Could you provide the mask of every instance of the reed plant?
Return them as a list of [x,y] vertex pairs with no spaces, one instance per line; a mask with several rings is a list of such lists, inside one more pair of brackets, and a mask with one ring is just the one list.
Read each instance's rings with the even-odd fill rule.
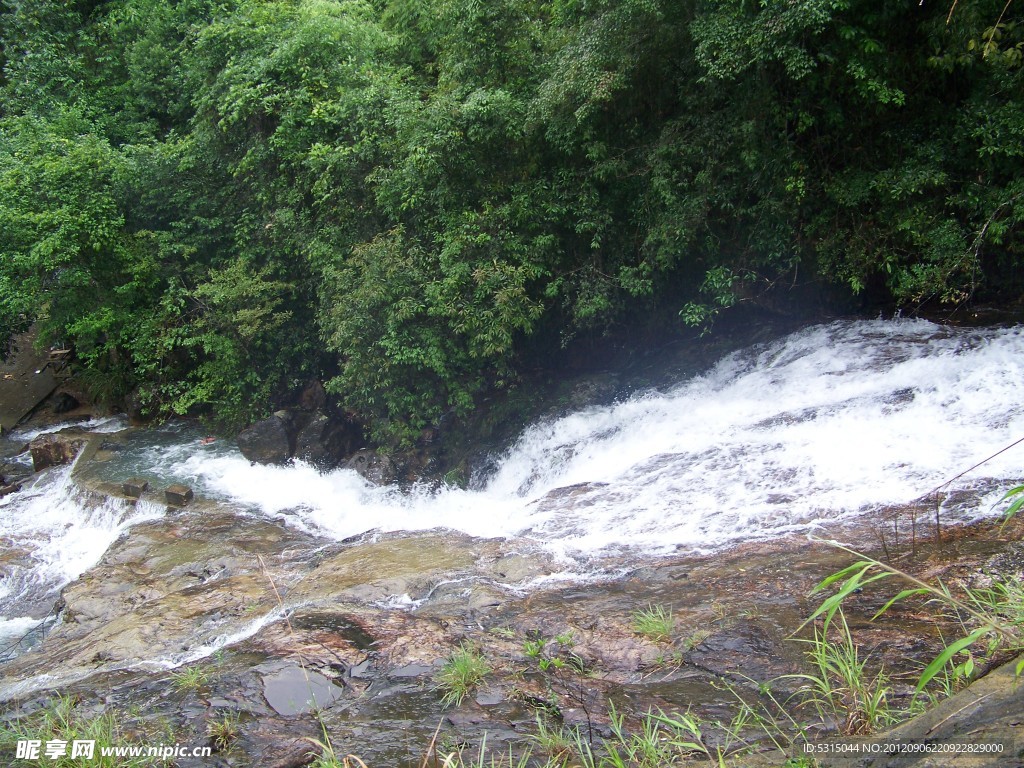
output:
[[[822,617],[827,624],[839,612],[846,598],[871,584],[895,577],[909,585],[890,599],[872,616],[873,620],[886,613],[894,604],[913,597],[921,597],[953,614],[963,627],[964,635],[944,646],[936,658],[925,667],[918,678],[915,693],[920,694],[950,664],[956,665],[955,659],[960,653],[969,654],[971,648],[984,642],[985,652],[990,654],[999,649],[1015,653],[1024,649],[1024,588],[1018,579],[995,583],[992,587],[981,589],[963,589],[963,596],[957,596],[940,580],[929,583],[897,568],[833,542],[828,543],[859,558],[855,563],[830,575],[811,590],[814,595],[837,585],[835,592],[823,601],[802,626]],[[1024,658],[1016,666],[1017,676],[1024,670]]]
[[856,735],[869,733],[900,720],[899,714],[890,704],[891,686],[887,675],[883,668],[872,676],[867,670],[867,658],[862,658],[843,614],[840,610],[820,628],[816,627],[812,638],[799,641],[808,644],[807,656],[814,668],[814,672],[789,676],[804,682],[797,694],[803,699],[802,704],[813,706],[824,721],[835,719],[843,735]]

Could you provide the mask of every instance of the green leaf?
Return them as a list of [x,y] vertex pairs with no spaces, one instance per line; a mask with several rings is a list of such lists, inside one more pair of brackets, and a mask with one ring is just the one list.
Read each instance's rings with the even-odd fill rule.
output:
[[902,591],[891,599],[877,612],[872,617],[872,621],[883,614],[895,603],[908,597],[919,594],[931,594],[930,590],[923,588],[910,588]]
[[828,576],[812,589],[809,594],[813,595],[823,590],[835,582],[845,578],[851,574],[858,571],[865,571],[875,564],[871,561],[861,560],[843,569]]
[[798,629],[798,631],[824,613],[826,627],[840,607],[844,600],[851,594],[869,584],[889,577],[893,574],[886,572],[882,572],[866,577],[869,570],[877,564],[869,561],[861,561],[828,577],[812,591],[812,595],[822,588],[834,583],[847,574],[852,573],[835,594],[824,601],[818,607]]
[[916,693],[920,693],[931,679],[937,675],[956,654],[976,642],[989,633],[990,628],[984,627],[975,630],[965,637],[958,640],[948,646],[924,669],[916,687]]

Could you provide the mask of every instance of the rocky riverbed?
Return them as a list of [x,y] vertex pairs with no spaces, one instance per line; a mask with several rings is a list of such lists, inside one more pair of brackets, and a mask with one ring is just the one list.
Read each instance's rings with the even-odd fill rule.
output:
[[[36,647],[5,665],[1,690],[6,718],[31,710],[55,694],[73,694],[87,712],[111,707],[136,714],[140,731],[159,723],[180,742],[207,743],[210,725],[227,717],[237,719],[237,736],[213,758],[216,765],[299,766],[308,761],[325,728],[336,749],[359,754],[370,765],[417,765],[440,727],[437,745],[488,744],[497,751],[526,748],[541,716],[596,738],[609,737],[609,702],[635,727],[648,710],[689,711],[706,723],[709,745],[722,737],[711,723],[730,721],[741,697],[757,702],[761,684],[770,684],[777,700],[786,701],[802,684],[793,675],[808,670],[803,647],[794,634],[820,599],[807,596],[816,583],[852,560],[845,551],[802,537],[741,545],[717,554],[666,556],[643,563],[613,557],[596,564],[590,579],[559,582],[560,565],[546,555],[519,549],[512,543],[438,531],[416,535],[371,535],[345,542],[325,540],[278,522],[239,514],[227,505],[201,499],[134,527],[61,594],[61,620]],[[906,569],[954,586],[995,577],[1019,579],[1024,563],[1020,523],[1002,529],[993,522],[945,531],[937,543],[933,527],[919,520],[914,552],[910,552],[910,510],[891,510],[889,519],[836,531],[845,539],[885,557],[871,539],[888,535],[888,557]],[[908,707],[915,673],[958,631],[955,623],[916,603],[900,604],[874,623],[868,620],[890,591],[854,595],[847,604],[847,621],[873,671],[885,665],[892,677],[892,707]],[[437,677],[449,656],[469,646],[486,659],[490,671],[459,705],[444,707]],[[652,605],[671,609],[674,623],[668,639],[651,640],[635,630],[635,613]],[[818,722],[809,710],[801,712],[814,739],[828,736],[834,723]],[[561,654],[579,664],[544,673],[536,661]],[[98,497],[117,493],[100,483],[89,490]],[[1018,736],[1017,724],[986,737]],[[182,685],[183,670],[196,670],[193,685]],[[769,751],[762,759],[782,763],[782,753]],[[177,765],[211,765],[209,757]],[[126,510],[139,501],[119,498]]]
[[[1024,426],[1016,365],[1024,340],[1014,329],[963,331],[928,324],[871,322],[824,325],[727,358],[707,374],[674,387],[543,419],[491,460],[487,478],[469,489],[451,485],[381,487],[344,468],[323,473],[310,465],[253,466],[232,447],[185,423],[138,429],[77,410],[78,430],[46,438],[46,424],[29,424],[5,443],[4,466],[19,487],[0,500],[0,633],[5,633],[0,698],[4,723],[30,727],[48,700],[67,695],[81,718],[115,711],[123,740],[214,747],[211,757],[175,757],[177,766],[299,766],[311,761],[327,738],[339,754],[357,753],[371,766],[416,766],[459,748],[541,753],[558,747],[553,735],[577,733],[588,743],[642,732],[646,712],[692,716],[704,749],[735,754],[732,765],[782,764],[793,755],[805,765],[884,765],[877,753],[804,755],[791,741],[864,738],[865,718],[848,714],[842,691],[834,708],[813,706],[808,618],[825,596],[810,591],[856,556],[816,539],[833,538],[954,592],[1003,584],[1019,591],[1024,567],[1020,518],[1001,526],[997,500],[1019,475],[1019,464],[1008,451],[950,484],[943,481],[1017,438]],[[913,687],[925,664],[974,623],[920,598],[903,601],[870,620],[900,586],[894,579],[849,595],[844,613],[869,685],[884,668],[885,708],[872,725],[883,729],[892,715],[922,709]],[[1010,766],[1020,761],[1020,690],[1006,676],[982,677],[1006,657],[975,646],[970,677],[988,681],[960,693],[912,737],[947,743],[1000,741],[1004,752],[965,755],[957,764]],[[481,677],[457,691],[446,676],[456,658],[472,659]],[[930,686],[939,698],[964,686],[969,675],[949,672]],[[893,765],[942,765],[923,752]],[[642,627],[643,613],[662,628]],[[20,448],[34,439],[36,457]],[[746,704],[746,726],[735,725]]]

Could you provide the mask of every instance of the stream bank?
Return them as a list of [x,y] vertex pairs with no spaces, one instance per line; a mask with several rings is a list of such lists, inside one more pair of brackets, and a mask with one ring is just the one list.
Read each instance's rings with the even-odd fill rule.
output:
[[[1020,334],[1011,329],[960,331],[921,322],[868,322],[820,326],[727,358],[701,377],[536,423],[499,457],[480,487],[381,488],[346,470],[254,466],[186,423],[139,430],[101,419],[85,423],[89,443],[72,464],[27,474],[22,490],[0,502],[4,535],[2,613],[8,627],[44,624],[4,666],[0,694],[7,719],[27,716],[55,694],[73,695],[84,713],[114,707],[141,734],[163,731],[183,743],[208,744],[212,727],[234,722],[236,734],[212,759],[178,759],[178,765],[294,766],[309,760],[310,739],[328,734],[337,749],[359,754],[372,765],[418,765],[440,722],[438,749],[487,742],[494,750],[537,743],[538,719],[601,740],[613,733],[611,701],[633,733],[648,710],[690,712],[706,725],[708,744],[718,747],[741,699],[764,704],[765,684],[784,702],[800,688],[807,646],[790,638],[821,598],[807,596],[817,582],[850,563],[850,555],[807,538],[837,538],[922,575],[968,586],[1021,578],[1020,520],[1000,530],[995,503],[1020,470],[1010,454],[932,495],[915,496],[936,486],[1021,430]],[[892,674],[889,699],[896,709],[909,706],[916,672],[959,627],[918,604],[900,603],[878,622],[867,621],[885,602],[885,592],[852,595],[845,617],[872,671],[884,663]],[[491,671],[455,706],[446,706],[438,681],[449,660],[462,651],[482,658]],[[638,611],[672,610],[669,637],[657,640],[637,630]],[[821,739],[838,725],[803,708],[800,715]],[[167,505],[165,489],[184,482],[196,491],[184,505]],[[151,485],[139,498],[123,491],[137,479]],[[993,662],[977,656],[977,674]]]

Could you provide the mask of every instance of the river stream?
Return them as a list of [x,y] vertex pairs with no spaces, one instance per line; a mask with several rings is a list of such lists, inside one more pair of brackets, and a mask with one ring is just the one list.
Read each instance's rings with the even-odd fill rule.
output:
[[[438,535],[503,541],[506,550],[545,556],[555,565],[509,586],[521,593],[558,581],[601,579],[653,558],[683,552],[708,553],[741,543],[796,534],[828,535],[839,525],[910,503],[947,482],[941,514],[947,525],[999,514],[999,497],[1024,474],[1024,446],[1007,450],[959,477],[960,473],[1024,437],[1024,333],[1020,328],[958,328],[904,319],[838,322],[808,328],[775,341],[730,354],[704,373],[661,389],[636,392],[617,402],[534,423],[466,489],[377,487],[348,469],[324,473],[301,463],[281,467],[253,466],[226,440],[209,441],[194,423],[131,431],[118,419],[97,420],[84,427],[111,436],[102,461],[40,472],[22,492],[0,499],[0,644],[8,658],[39,639],[27,632],[52,614],[61,590],[99,562],[115,540],[171,513],[157,502],[97,501],[80,486],[143,476],[156,487],[182,481],[241,520],[264,521],[293,530],[315,550],[333,542],[436,531]],[[174,663],[195,659],[251,635],[281,616],[277,609],[254,617],[212,643],[196,643]],[[7,456],[36,434],[23,431],[4,436]],[[416,607],[425,599],[393,594],[394,607]]]

